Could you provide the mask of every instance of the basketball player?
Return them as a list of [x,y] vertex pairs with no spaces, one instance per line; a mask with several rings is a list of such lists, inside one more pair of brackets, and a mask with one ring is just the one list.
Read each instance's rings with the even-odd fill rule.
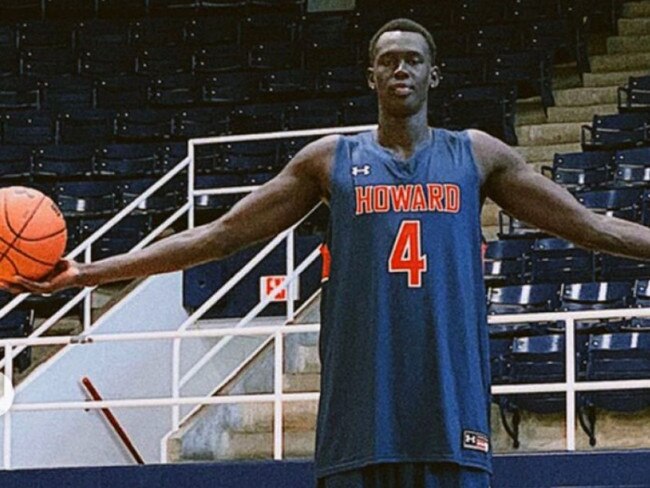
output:
[[353,136],[327,136],[304,147],[278,176],[242,200],[220,219],[159,241],[145,249],[88,264],[62,261],[50,277],[39,283],[18,277],[6,289],[44,293],[74,286],[88,286],[182,269],[225,257],[249,245],[271,238],[306,214],[320,200],[326,201],[332,210],[326,252],[332,265],[324,276],[320,346],[322,374],[316,445],[316,474],[320,488],[381,488],[488,487],[491,467],[489,432],[490,381],[487,327],[480,247],[480,209],[487,195],[511,215],[584,247],[636,258],[650,258],[650,229],[618,219],[599,215],[584,208],[567,191],[531,169],[517,152],[493,137],[476,130],[454,132],[427,126],[427,92],[439,85],[441,74],[435,63],[436,48],[430,33],[417,23],[400,18],[383,26],[371,40],[368,85],[378,94],[379,129]]

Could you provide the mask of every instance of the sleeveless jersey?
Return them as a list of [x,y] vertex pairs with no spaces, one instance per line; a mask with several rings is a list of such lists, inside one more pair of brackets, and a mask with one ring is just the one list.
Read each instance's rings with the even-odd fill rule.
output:
[[341,137],[336,150],[331,177],[330,224],[325,251],[321,312],[321,330],[319,348],[322,370],[316,441],[316,477],[321,477],[375,463],[396,462],[449,462],[491,471],[489,437],[490,380],[487,325],[481,254],[480,207],[480,180],[468,133],[434,129],[430,140],[419,147],[408,161],[400,161],[376,142],[376,131]]

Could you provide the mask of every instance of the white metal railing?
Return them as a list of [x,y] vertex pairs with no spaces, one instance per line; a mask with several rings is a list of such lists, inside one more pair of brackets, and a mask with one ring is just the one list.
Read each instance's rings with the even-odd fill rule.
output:
[[[274,459],[282,459],[283,401],[313,401],[319,398],[319,392],[299,393],[284,393],[282,384],[284,351],[282,338],[286,334],[319,332],[320,324],[270,326],[247,326],[278,294],[286,290],[288,298],[286,313],[287,323],[291,322],[294,313],[290,287],[305,269],[318,258],[318,248],[299,264],[293,263],[294,231],[299,222],[274,238],[246,265],[220,288],[175,331],[92,335],[89,298],[94,288],[83,289],[27,338],[0,339],[0,347],[5,347],[5,359],[0,362],[11,380],[13,358],[28,346],[58,345],[88,346],[95,343],[146,340],[172,340],[172,387],[169,396],[158,398],[131,398],[99,401],[24,403],[15,404],[4,417],[3,454],[5,470],[11,468],[11,413],[19,411],[43,411],[112,408],[134,408],[171,407],[173,429],[179,428],[179,410],[181,405],[210,405],[232,403],[272,402],[274,406]],[[273,393],[256,395],[210,396],[185,397],[181,395],[181,388],[204,366],[214,357],[226,341],[235,336],[265,336],[274,339],[275,355]],[[618,310],[540,313],[488,317],[489,324],[498,324],[555,321],[565,321],[565,341],[566,369],[564,382],[539,384],[498,385],[492,387],[493,394],[515,394],[564,392],[566,396],[566,448],[570,451],[575,450],[575,398],[578,391],[619,390],[650,388],[650,380],[604,381],[595,382],[575,381],[575,320],[638,317],[650,317],[650,309],[623,309]],[[357,132],[370,129],[376,126],[361,126],[331,129],[322,129],[197,139],[188,142],[188,156],[71,253],[67,256],[72,259],[83,253],[86,261],[92,260],[91,246],[114,225],[139,206],[143,201],[184,170],[188,173],[188,201],[133,249],[142,249],[174,222],[187,214],[189,228],[194,226],[194,200],[199,195],[221,195],[253,191],[256,186],[196,190],[194,183],[194,148],[200,144],[216,144]],[[286,279],[232,327],[213,330],[187,330],[272,251],[286,240],[287,248]],[[39,337],[81,300],[87,300],[84,309],[84,332],[78,336]],[[196,362],[182,378],[180,374],[180,341],[207,337],[223,337],[221,341]],[[19,304],[27,295],[21,295],[0,310],[0,317]]]

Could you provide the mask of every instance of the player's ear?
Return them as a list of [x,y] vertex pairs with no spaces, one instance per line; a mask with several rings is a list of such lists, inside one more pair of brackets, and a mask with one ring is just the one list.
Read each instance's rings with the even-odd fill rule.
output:
[[372,67],[368,67],[370,68],[367,68],[367,79],[368,85],[372,91],[376,89],[375,77],[374,74],[374,70]]
[[439,67],[434,65],[431,69],[430,74],[430,80],[429,85],[431,89],[435,88],[439,85],[442,78],[442,75]]

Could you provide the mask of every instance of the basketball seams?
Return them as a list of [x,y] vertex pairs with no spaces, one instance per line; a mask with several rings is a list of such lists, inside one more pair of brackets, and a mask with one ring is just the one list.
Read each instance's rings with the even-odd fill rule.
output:
[[52,266],[57,263],[52,263],[45,261],[39,259],[26,252],[26,251],[14,246],[6,241],[0,236],[0,242],[7,245],[9,247],[5,253],[5,257],[11,249],[24,257],[29,259],[39,264],[47,265],[48,266]]
[[10,231],[14,234],[14,238],[11,243],[4,243],[8,245],[7,248],[0,257],[0,262],[7,257],[8,252],[12,249],[15,249],[14,244],[16,240],[20,238],[20,234],[27,226],[45,199],[45,195],[42,195],[41,199],[34,207],[30,216],[26,220],[18,234],[13,227],[9,218],[8,210],[7,205],[7,197],[6,193],[3,193],[3,204],[5,217],[5,221]]
[[[49,239],[63,233],[67,231],[66,227],[63,227],[63,228],[51,234],[38,237],[39,238],[29,238],[22,236],[20,236],[20,240],[28,242],[35,242]],[[8,244],[12,247],[14,245],[10,244]]]

